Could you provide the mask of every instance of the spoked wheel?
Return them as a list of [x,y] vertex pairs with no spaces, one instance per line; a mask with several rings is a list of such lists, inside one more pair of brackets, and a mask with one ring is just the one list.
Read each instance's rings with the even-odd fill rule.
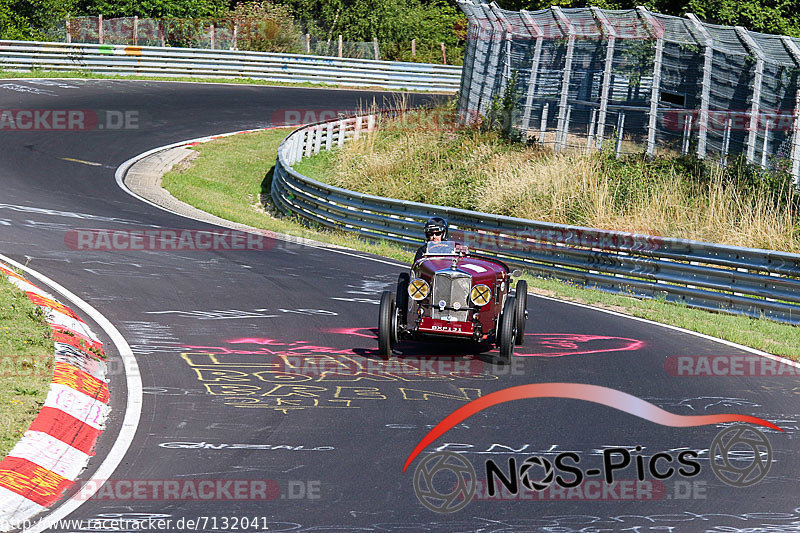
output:
[[408,300],[409,302],[408,288],[410,280],[410,277],[408,273],[401,273],[398,279],[396,295],[397,319],[397,323],[398,327],[394,329],[396,335],[393,340],[396,344],[398,340],[399,330],[407,326]]
[[395,301],[395,294],[390,291],[383,291],[381,298],[379,312],[378,337],[379,351],[380,355],[387,358],[391,357],[393,347],[397,338],[397,311]]
[[515,326],[516,318],[516,305],[514,296],[507,296],[503,309],[501,317],[499,347],[499,362],[502,364],[510,364],[511,357],[513,352],[516,334]]
[[527,307],[527,283],[523,280],[519,280],[516,284],[515,300],[516,300],[516,328],[515,345],[522,345],[524,341]]

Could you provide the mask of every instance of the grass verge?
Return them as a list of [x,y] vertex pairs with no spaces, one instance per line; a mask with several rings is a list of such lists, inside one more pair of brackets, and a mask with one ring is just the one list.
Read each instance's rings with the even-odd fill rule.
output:
[[0,458],[4,457],[22,436],[43,405],[53,375],[53,353],[54,349],[51,330],[44,318],[43,312],[29,300],[26,294],[11,284],[4,276],[0,276]]
[[[410,263],[414,253],[392,244],[366,242],[346,233],[310,229],[291,219],[273,217],[262,208],[259,200],[260,194],[268,194],[277,148],[290,129],[282,129],[228,137],[193,147],[200,154],[187,169],[170,171],[164,178],[164,187],[181,200],[222,218],[260,228],[344,246]],[[767,320],[756,320],[745,317],[712,313],[664,302],[638,299],[585,289],[558,281],[525,275],[531,292],[566,300],[595,306],[688,329],[794,359],[800,361],[800,329]],[[323,154],[308,161],[307,171],[314,167],[321,172],[332,160],[334,154]]]
[[[59,71],[38,71],[20,72],[4,71],[0,70],[0,79],[51,78],[94,79],[127,80],[138,80],[170,82],[216,83],[250,85],[298,87],[351,90],[359,90],[399,92],[395,89],[387,89],[375,86],[360,86],[356,87],[332,84],[305,82],[286,82],[247,78],[184,77],[175,77],[128,75],[107,75],[87,72]],[[435,94],[435,92],[410,89],[405,89],[401,92],[412,93]]]

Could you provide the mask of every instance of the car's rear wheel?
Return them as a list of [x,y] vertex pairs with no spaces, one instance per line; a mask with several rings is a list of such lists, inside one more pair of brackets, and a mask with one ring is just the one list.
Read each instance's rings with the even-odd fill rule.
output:
[[[408,289],[410,281],[410,277],[409,274],[404,272],[399,275],[396,294],[396,302],[398,318],[398,330],[403,327],[407,326],[407,318],[409,299]],[[396,343],[398,339],[394,339]]]
[[499,347],[499,362],[502,364],[510,364],[511,357],[513,353],[515,338],[516,307],[515,298],[507,295],[501,316]]
[[383,291],[381,298],[379,312],[378,337],[379,351],[380,355],[387,358],[392,355],[392,351],[397,335],[396,331],[397,327],[397,312],[395,302],[395,295],[390,291]]
[[516,300],[516,328],[515,345],[523,345],[524,340],[526,322],[527,296],[527,283],[523,280],[519,280],[516,284],[515,300]]

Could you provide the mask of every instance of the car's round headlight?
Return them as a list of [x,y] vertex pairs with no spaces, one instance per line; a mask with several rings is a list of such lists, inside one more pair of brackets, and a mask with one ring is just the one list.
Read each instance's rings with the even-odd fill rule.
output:
[[424,279],[417,278],[410,281],[408,288],[408,293],[411,298],[418,301],[424,299],[428,296],[430,288],[428,284]]
[[482,306],[487,304],[491,299],[492,294],[490,289],[487,285],[480,284],[473,287],[470,294],[470,298],[473,303],[478,306]]

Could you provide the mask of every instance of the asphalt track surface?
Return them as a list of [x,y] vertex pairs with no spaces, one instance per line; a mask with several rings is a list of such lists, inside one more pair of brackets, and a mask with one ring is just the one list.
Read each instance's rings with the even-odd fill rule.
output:
[[[270,125],[274,112],[283,109],[354,109],[374,95],[366,92],[101,80],[15,81],[0,86],[1,109],[134,110],[140,114],[136,130],[0,132],[0,252],[45,274],[89,302],[121,331],[136,355],[144,388],[144,402],[137,436],[111,481],[270,480],[271,501],[249,497],[207,501],[123,498],[119,495],[87,501],[69,516],[75,519],[170,518],[170,531],[602,531],[797,530],[800,526],[798,430],[798,381],[796,377],[677,377],[664,368],[670,356],[747,355],[745,351],[678,331],[556,301],[530,297],[526,341],[511,367],[496,367],[489,356],[464,355],[466,348],[447,344],[401,344],[398,360],[432,360],[446,370],[448,358],[462,363],[453,374],[422,376],[380,366],[374,336],[380,291],[392,287],[403,266],[374,260],[367,254],[344,255],[319,248],[279,243],[270,251],[93,252],[68,249],[63,238],[72,229],[212,228],[144,204],[116,187],[114,171],[121,162],[154,147],[206,135]],[[484,479],[484,461],[492,458],[507,472],[509,456],[521,463],[532,454],[552,458],[563,450],[578,453],[583,470],[601,466],[604,447],[640,447],[645,460],[658,452],[698,450],[701,473],[691,478],[674,476],[652,495],[632,499],[619,489],[565,498],[474,501],[455,514],[436,514],[419,504],[412,485],[413,470],[429,453],[442,449],[462,452]],[[786,433],[764,430],[774,451],[771,469],[763,481],[745,489],[720,483],[710,468],[708,448],[721,426],[667,427],[597,403],[553,398],[519,400],[483,410],[436,441],[403,473],[405,458],[430,428],[469,399],[515,385],[551,382],[585,383],[621,390],[680,415],[739,413],[761,417],[779,425]],[[85,479],[113,446],[125,405],[125,380],[112,353],[112,416]],[[300,374],[280,375],[280,360],[349,362],[345,371],[323,374],[306,365]],[[615,479],[636,479],[634,462]],[[256,519],[245,529],[240,518]],[[112,530],[136,530],[130,523]],[[353,365],[367,368],[354,376]],[[202,520],[190,528],[185,520]]]

